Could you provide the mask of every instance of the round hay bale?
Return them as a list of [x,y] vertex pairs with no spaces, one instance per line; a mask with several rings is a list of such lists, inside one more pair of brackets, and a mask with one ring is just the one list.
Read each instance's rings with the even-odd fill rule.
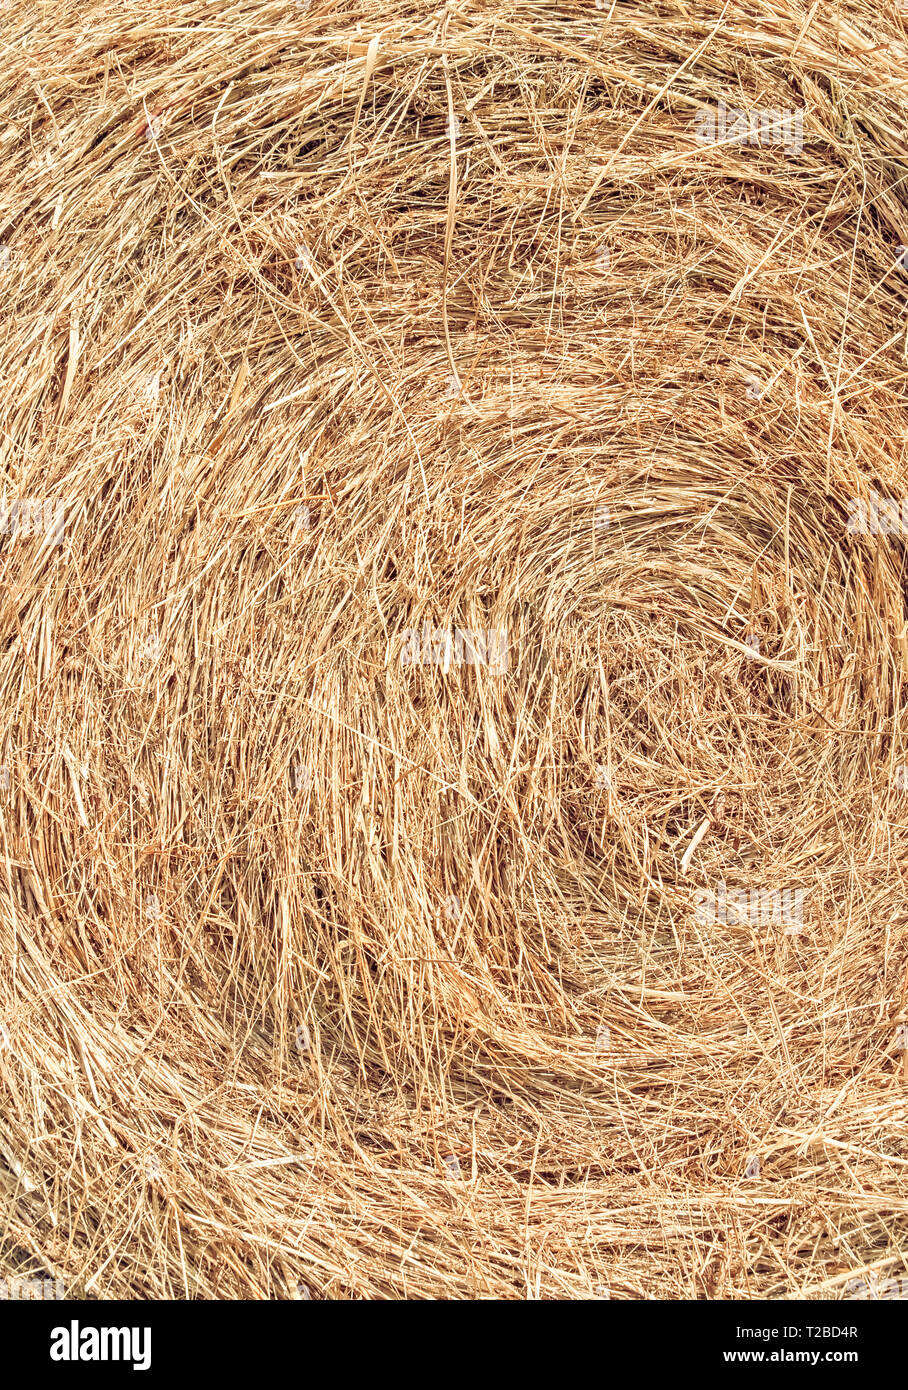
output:
[[903,131],[908,15],[875,6],[725,8],[473,4],[441,9],[188,1],[31,7],[14,0],[0,12],[6,45],[0,100],[2,686],[7,714],[0,752],[0,1177],[5,1195],[0,1274],[31,1264],[85,1296],[106,1298],[836,1298],[901,1274],[904,1243],[908,810],[905,416],[908,206]]

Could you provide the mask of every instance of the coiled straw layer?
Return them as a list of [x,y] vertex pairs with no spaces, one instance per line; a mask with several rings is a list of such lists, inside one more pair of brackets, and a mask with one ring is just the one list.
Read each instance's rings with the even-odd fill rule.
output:
[[[905,1272],[908,785],[904,678],[908,656],[904,529],[876,502],[906,493],[906,15],[890,4],[647,5],[215,3],[12,4],[0,11],[5,56],[0,87],[0,464],[10,513],[0,542],[4,785],[0,792],[0,1266],[62,1277],[70,1294],[106,1298],[734,1298],[839,1297]],[[25,525],[22,499],[65,500],[63,537]]]

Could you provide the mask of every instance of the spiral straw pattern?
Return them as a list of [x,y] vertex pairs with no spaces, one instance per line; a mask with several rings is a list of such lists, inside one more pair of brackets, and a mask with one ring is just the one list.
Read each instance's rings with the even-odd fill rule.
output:
[[908,15],[888,0],[806,8],[781,0],[756,5],[463,3],[446,7],[213,1],[11,4],[0,10],[0,380],[2,643],[0,650],[0,1273],[62,1278],[70,1295],[103,1298],[838,1298],[905,1271],[908,786],[905,558],[908,176],[904,142]]

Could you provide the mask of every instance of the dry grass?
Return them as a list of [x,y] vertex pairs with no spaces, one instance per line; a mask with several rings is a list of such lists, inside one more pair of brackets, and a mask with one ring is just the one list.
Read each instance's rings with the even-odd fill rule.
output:
[[[261,3],[10,4],[0,12],[0,239],[11,251],[0,281],[0,457],[4,496],[68,498],[64,544],[2,538],[1,756],[11,776],[0,803],[0,1267],[52,1271],[76,1297],[577,1298],[840,1297],[857,1273],[908,1273],[906,1089],[896,1031],[908,1018],[908,795],[895,772],[908,758],[905,540],[847,533],[850,498],[906,493],[906,302],[908,17],[889,0],[807,8],[784,0],[717,6],[469,3],[450,7]],[[695,893],[724,879],[732,887],[803,889],[805,932],[697,921]],[[510,669],[401,665],[403,632],[421,626],[508,629]],[[696,142],[697,113],[715,104],[805,111],[803,150]]]

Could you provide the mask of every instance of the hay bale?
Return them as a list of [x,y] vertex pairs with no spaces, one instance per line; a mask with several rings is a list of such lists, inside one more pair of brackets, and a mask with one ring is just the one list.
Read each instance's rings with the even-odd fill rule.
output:
[[861,3],[760,13],[665,5],[658,21],[629,7],[472,6],[427,14],[376,3],[356,20],[327,3],[28,6],[15,0],[0,15],[8,45],[0,95],[3,643],[0,896],[1,1274],[15,1274],[23,1258],[91,1298],[830,1297],[900,1273],[904,1235],[906,985],[905,416],[908,211],[902,129],[907,17]]

